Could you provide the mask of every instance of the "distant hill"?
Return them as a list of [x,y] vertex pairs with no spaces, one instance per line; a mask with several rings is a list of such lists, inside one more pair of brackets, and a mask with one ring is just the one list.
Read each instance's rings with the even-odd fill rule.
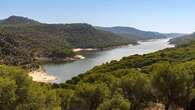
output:
[[151,39],[162,38],[166,38],[167,36],[163,34],[161,34],[157,32],[151,32],[143,31],[130,27],[95,27],[98,29],[107,31],[112,32],[121,36],[123,36],[137,40],[146,40]]
[[0,24],[7,24],[5,25],[12,24],[39,24],[39,22],[28,18],[26,17],[15,16],[11,16],[5,19],[0,21]]
[[188,44],[190,42],[195,40],[195,33],[193,33],[189,35],[185,35],[178,37],[175,38],[170,41],[172,44],[175,44],[179,46],[180,45]]
[[166,35],[168,37],[175,38],[187,35],[188,34],[180,33],[168,33],[163,35]]
[[138,30],[138,29],[130,27],[120,27],[122,26],[114,27],[98,27],[97,25],[96,29],[98,29],[106,31],[112,32],[121,36],[122,36],[136,40],[143,40],[156,39],[160,38],[173,37],[177,37],[182,35],[178,33],[171,33],[165,34],[157,32],[147,31]]

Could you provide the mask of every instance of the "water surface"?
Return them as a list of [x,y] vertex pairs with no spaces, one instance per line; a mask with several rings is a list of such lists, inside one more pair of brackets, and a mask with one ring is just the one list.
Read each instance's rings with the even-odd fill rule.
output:
[[47,74],[53,75],[57,77],[56,83],[64,82],[64,81],[68,80],[77,75],[85,72],[88,70],[92,69],[94,66],[99,65],[106,62],[110,62],[112,60],[119,60],[123,57],[132,55],[137,54],[144,54],[148,53],[153,52],[167,48],[174,47],[173,45],[170,45],[168,41],[171,40],[168,38],[166,39],[161,39],[151,40],[143,42],[139,42],[139,45],[128,45],[115,48],[102,51],[93,52],[87,55],[85,59],[72,62],[63,63],[57,64],[53,63],[43,65],[44,69],[49,73]]

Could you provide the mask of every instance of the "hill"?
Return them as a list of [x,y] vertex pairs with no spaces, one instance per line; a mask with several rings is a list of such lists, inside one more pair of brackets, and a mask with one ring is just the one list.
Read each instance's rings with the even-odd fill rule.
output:
[[27,18],[15,16],[12,16],[8,18],[0,21],[0,33],[6,33],[11,34],[12,39],[15,39],[15,41],[20,43],[21,44],[20,49],[21,47],[23,51],[28,51],[29,53],[35,57],[58,57],[62,58],[69,57],[73,56],[74,54],[75,53],[71,52],[73,48],[105,48],[115,46],[125,45],[130,43],[132,44],[136,44],[136,42],[131,40],[127,38],[122,37],[112,33],[100,30],[95,29],[94,27],[88,24],[81,23],[71,24],[48,24],[40,23],[37,21]]
[[160,38],[173,37],[177,37],[182,35],[184,34],[174,33],[168,33],[166,34],[157,32],[147,31],[138,30],[138,29],[130,27],[120,27],[122,26],[114,27],[98,27],[97,25],[96,29],[98,29],[106,31],[112,32],[121,36],[122,36],[136,40],[143,40],[156,39]]
[[168,37],[174,38],[181,37],[186,35],[188,34],[182,33],[167,33],[163,34],[166,35]]
[[170,42],[173,44],[175,44],[179,46],[182,45],[187,44],[194,40],[195,40],[195,33],[193,33],[189,35],[186,35],[172,39]]
[[37,21],[33,20],[26,17],[15,16],[11,16],[5,19],[1,20],[0,19],[0,24],[6,24],[4,25],[13,24],[41,24]]
[[[65,43],[67,47],[71,47],[90,48],[102,48],[111,46],[115,46],[130,43],[136,43],[130,40],[116,35],[109,32],[108,32],[97,30],[92,26],[88,24],[83,23],[67,24],[46,24],[24,17],[15,16],[11,16],[8,18],[0,21],[1,31],[6,32],[8,32],[23,35],[27,37],[33,37],[29,35],[26,34],[34,34],[34,37],[38,38],[44,36],[46,39],[48,35],[49,37],[50,35],[49,40],[53,35],[52,39],[53,38],[57,36],[65,38],[63,39],[58,39],[64,41],[66,41]],[[39,34],[43,34],[42,36]],[[40,37],[35,37],[38,36]]]

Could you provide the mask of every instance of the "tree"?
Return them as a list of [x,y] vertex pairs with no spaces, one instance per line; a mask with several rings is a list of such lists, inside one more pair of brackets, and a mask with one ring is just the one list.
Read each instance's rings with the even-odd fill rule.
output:
[[122,88],[123,92],[125,97],[128,98],[131,103],[131,105],[130,110],[138,110],[142,109],[148,105],[148,102],[152,101],[153,97],[151,93],[151,89],[149,77],[147,74],[141,73],[137,71],[129,71],[129,74],[126,75],[122,77],[119,83],[119,87]]
[[74,95],[74,90],[68,89],[60,89],[60,88],[56,90],[57,94],[57,96],[58,94],[60,98],[61,108],[63,110],[70,110],[71,102],[72,99]]
[[16,100],[16,93],[15,95],[17,85],[16,85],[15,81],[8,78],[4,78],[0,77],[0,110],[9,110],[14,109],[14,105]]
[[165,104],[165,109],[167,110],[171,107],[176,106],[182,107],[185,109],[186,109],[189,103],[190,99],[190,95],[192,91],[193,85],[193,75],[191,74],[189,69],[187,69],[186,65],[182,63],[177,63],[161,62],[163,63],[154,64],[152,67],[152,77],[151,81],[155,95]]
[[104,98],[106,98],[108,96],[109,92],[109,90],[105,83],[95,84],[85,83],[81,83],[78,85],[77,86],[75,90],[75,93],[72,99],[71,98],[71,103],[70,110],[96,110],[96,109],[99,105],[100,104],[103,102]]
[[2,65],[0,65],[0,109],[3,110],[60,110],[59,101],[59,99],[56,94],[54,90],[49,89],[47,86],[41,85],[38,83],[33,82],[31,79],[24,70],[19,68]]
[[108,99],[105,99],[101,105],[100,103],[100,106],[96,109],[99,110],[129,110],[130,106],[131,105],[129,101],[123,97],[120,93],[116,92],[118,93],[115,93],[113,97]]

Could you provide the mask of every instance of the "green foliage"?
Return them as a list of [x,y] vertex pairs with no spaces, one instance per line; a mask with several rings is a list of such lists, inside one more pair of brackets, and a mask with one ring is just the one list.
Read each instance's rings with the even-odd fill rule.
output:
[[65,89],[58,89],[56,90],[59,97],[60,97],[61,109],[64,110],[70,110],[71,106],[72,106],[72,102],[71,102],[74,96],[74,91],[73,90]]
[[95,110],[99,105],[100,104],[103,102],[104,98],[105,98],[109,95],[109,91],[108,87],[104,84],[103,83],[97,84],[81,83],[78,85],[77,85],[73,99],[71,100],[71,104],[70,109],[73,110],[77,109],[78,110]]
[[192,93],[193,85],[194,80],[193,79],[194,76],[191,73],[190,75],[191,71],[185,64],[172,63],[174,64],[167,62],[161,62],[163,63],[159,63],[152,66],[152,73],[153,71],[152,78],[152,84],[154,91],[158,98],[162,100],[162,101],[169,109],[170,105],[174,105],[187,108],[188,105],[190,101],[190,94]]
[[38,67],[38,65],[30,55],[30,53],[29,52],[24,50],[23,48],[22,50],[21,44],[16,41],[12,36],[11,34],[1,33],[0,31],[0,64],[4,64],[11,65],[20,66],[24,68],[33,69]]
[[47,56],[50,57],[54,59],[55,58],[62,58],[71,57],[75,55],[75,54],[71,49],[65,48],[67,49],[56,49],[52,50],[50,55]]
[[31,78],[28,77],[27,73],[23,70],[19,68],[11,67],[3,65],[0,65],[0,106],[1,110],[14,110],[12,109],[21,110],[59,110],[60,108],[59,103],[60,105],[59,100],[57,96],[53,90],[47,90],[49,89],[45,86],[40,86],[39,84],[32,82]]
[[0,77],[0,109],[2,110],[6,110],[10,109],[8,110],[14,109],[13,106],[16,100],[16,96],[15,91],[16,93],[16,86],[17,88],[15,81],[7,78],[4,78]]
[[129,99],[130,102],[131,100],[131,106],[130,110],[138,110],[142,109],[148,105],[148,102],[152,101],[153,96],[152,98],[150,83],[149,76],[143,73],[136,72],[133,72],[129,73],[129,74],[122,77],[119,83],[119,87],[122,88],[123,92],[125,96],[125,97]]
[[117,93],[115,93],[113,97],[108,99],[105,99],[101,105],[100,103],[100,106],[96,109],[99,110],[129,110],[131,105],[129,101],[122,96],[121,94]]

